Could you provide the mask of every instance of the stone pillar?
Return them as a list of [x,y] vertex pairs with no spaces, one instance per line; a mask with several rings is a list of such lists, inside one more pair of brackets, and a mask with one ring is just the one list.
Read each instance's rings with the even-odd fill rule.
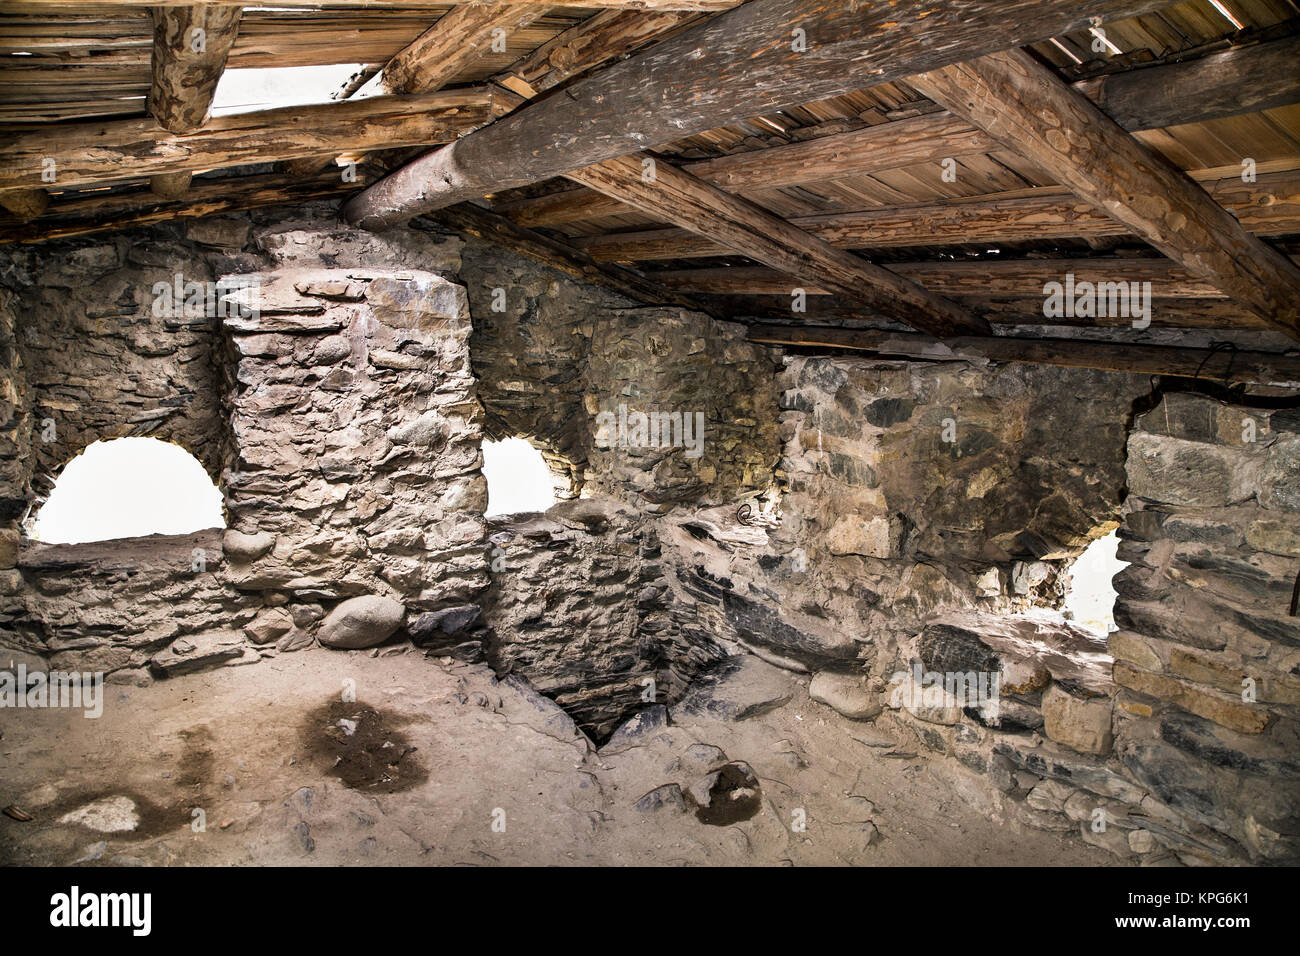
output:
[[252,285],[230,298],[252,314],[227,314],[222,321],[236,354],[230,409],[238,456],[226,475],[231,528],[226,547],[229,580],[239,589],[281,593],[308,607],[362,594],[383,594],[417,610],[430,610],[470,600],[488,585],[482,514],[487,488],[480,470],[481,411],[468,355],[470,319],[463,289],[431,273],[301,269],[240,277]]

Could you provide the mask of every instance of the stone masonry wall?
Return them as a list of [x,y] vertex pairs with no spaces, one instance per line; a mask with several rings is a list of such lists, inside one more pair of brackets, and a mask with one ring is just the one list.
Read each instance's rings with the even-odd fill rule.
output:
[[1139,419],[1129,442],[1129,498],[1119,557],[1133,563],[1117,577],[1116,619],[1121,629],[1109,636],[1118,693],[1116,752],[1129,774],[1181,813],[1237,842],[1252,858],[1296,861],[1300,855],[1300,619],[1289,610],[1300,566],[1300,416],[1295,408],[1273,410],[1226,404],[1207,397],[1175,393]]

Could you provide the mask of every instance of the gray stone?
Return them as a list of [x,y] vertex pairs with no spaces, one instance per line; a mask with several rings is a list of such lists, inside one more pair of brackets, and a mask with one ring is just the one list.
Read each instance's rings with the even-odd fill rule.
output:
[[809,687],[809,695],[813,700],[831,707],[845,717],[857,720],[871,720],[881,712],[882,706],[877,697],[870,692],[859,676],[825,671],[814,674]]
[[294,626],[293,618],[288,611],[281,607],[273,607],[263,611],[244,628],[244,633],[252,643],[259,645],[272,643],[291,630]]
[[222,539],[222,549],[230,561],[237,563],[248,563],[254,561],[268,553],[274,546],[276,538],[274,534],[263,532],[248,534],[233,530],[227,530]]
[[688,692],[669,712],[676,721],[701,717],[726,721],[738,721],[760,715],[783,705],[793,697],[792,678],[785,672],[748,654],[728,659],[697,679]]
[[325,646],[340,649],[361,649],[375,646],[387,639],[401,626],[406,609],[400,602],[381,595],[366,595],[345,600],[325,616],[316,637]]

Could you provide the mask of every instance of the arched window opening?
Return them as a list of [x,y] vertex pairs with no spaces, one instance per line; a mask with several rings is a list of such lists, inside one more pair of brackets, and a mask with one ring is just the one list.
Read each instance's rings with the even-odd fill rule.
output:
[[482,470],[488,485],[488,505],[484,515],[488,518],[521,513],[545,511],[556,503],[555,480],[540,451],[525,440],[518,438],[509,438],[499,441],[484,440],[482,444],[483,462]]
[[204,529],[224,527],[223,498],[200,463],[180,446],[151,438],[122,438],[92,443],[60,473],[47,500],[31,525],[32,538],[47,543],[81,543],[160,534],[185,534]]
[[1072,564],[1063,609],[1065,617],[1080,626],[1103,635],[1116,630],[1113,612],[1117,594],[1112,584],[1112,578],[1128,565],[1117,558],[1118,538],[1116,530],[1093,541]]

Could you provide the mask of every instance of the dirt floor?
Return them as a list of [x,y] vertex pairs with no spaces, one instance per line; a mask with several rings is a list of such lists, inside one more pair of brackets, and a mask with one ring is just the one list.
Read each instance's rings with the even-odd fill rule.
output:
[[428,865],[563,864],[874,865],[1112,865],[1114,858],[1071,835],[1027,828],[988,785],[952,762],[910,755],[887,714],[872,724],[848,720],[807,698],[806,679],[781,671],[763,677],[784,686],[788,702],[742,720],[727,719],[726,708],[676,709],[670,724],[647,721],[595,751],[553,704],[477,665],[430,661],[411,650],[346,653],[317,649],[138,687],[108,684],[102,718],[65,710],[0,710],[0,806],[15,805],[34,819],[23,821],[0,815],[0,862],[12,865]]

